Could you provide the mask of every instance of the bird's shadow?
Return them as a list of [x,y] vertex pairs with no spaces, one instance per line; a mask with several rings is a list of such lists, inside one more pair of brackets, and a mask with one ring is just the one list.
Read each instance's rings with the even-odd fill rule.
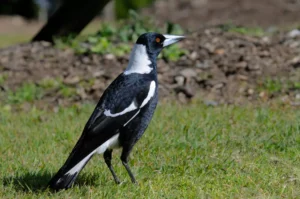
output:
[[51,177],[51,174],[47,172],[43,173],[34,173],[26,172],[26,173],[16,176],[11,176],[3,177],[3,186],[9,186],[16,190],[16,191],[27,192],[39,192],[45,190],[47,186],[47,184]]
[[[33,173],[27,172],[22,175],[14,176],[3,177],[3,186],[11,187],[14,189],[19,192],[23,192],[38,193],[43,191],[47,191],[48,183],[53,175],[52,173],[52,176],[49,172],[37,173]],[[96,181],[100,178],[97,174],[89,175],[84,174],[78,178],[75,183],[74,186],[83,186],[87,185],[94,186],[96,185]]]

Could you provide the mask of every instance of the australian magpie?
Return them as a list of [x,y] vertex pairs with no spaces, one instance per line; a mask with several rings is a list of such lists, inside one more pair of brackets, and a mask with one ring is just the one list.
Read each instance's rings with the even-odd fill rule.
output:
[[49,187],[54,190],[66,189],[71,187],[80,172],[95,153],[103,154],[104,159],[116,183],[120,183],[119,177],[117,177],[111,164],[112,154],[113,149],[122,148],[121,158],[120,158],[130,177],[132,182],[136,183],[135,178],[128,164],[128,157],[135,143],[140,139],[147,127],[154,113],[158,100],[158,88],[156,59],[163,48],[167,46],[182,40],[185,36],[165,35],[154,33],[145,33],[139,37],[131,53],[127,69],[115,79],[104,92],[88,121],[85,126],[81,136],[65,163],[49,183]]

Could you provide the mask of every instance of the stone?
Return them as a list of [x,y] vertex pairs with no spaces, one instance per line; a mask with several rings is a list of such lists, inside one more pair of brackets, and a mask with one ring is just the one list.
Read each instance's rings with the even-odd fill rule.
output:
[[180,73],[183,77],[187,78],[196,77],[197,75],[196,71],[190,68],[187,68],[182,70],[181,69]]
[[64,83],[68,85],[74,85],[80,82],[80,78],[77,76],[73,76],[75,77],[68,77],[63,80],[63,84]]
[[192,60],[196,60],[198,57],[198,53],[195,51],[193,51],[189,56],[190,59]]
[[106,54],[104,57],[105,59],[110,60],[114,60],[116,58],[115,55],[111,54]]
[[174,78],[176,83],[178,84],[176,85],[183,86],[184,85],[185,79],[183,76],[177,76]]

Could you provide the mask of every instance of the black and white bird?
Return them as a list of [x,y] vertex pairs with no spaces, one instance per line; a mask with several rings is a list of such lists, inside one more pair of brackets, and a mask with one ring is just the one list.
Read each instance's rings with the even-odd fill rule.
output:
[[130,177],[132,182],[136,184],[136,180],[128,164],[128,157],[134,146],[141,137],[146,129],[155,111],[158,100],[158,94],[157,69],[156,61],[157,57],[164,47],[182,40],[185,36],[165,35],[154,33],[145,33],[139,37],[131,53],[127,69],[117,77],[104,92],[92,114],[86,124],[80,138],[65,163],[49,183],[49,187],[54,190],[66,189],[71,187],[74,182],[81,171],[94,154],[103,154],[106,163],[116,183],[120,183],[119,177],[117,177],[111,164],[112,154],[113,149],[122,148],[121,158],[120,158]]

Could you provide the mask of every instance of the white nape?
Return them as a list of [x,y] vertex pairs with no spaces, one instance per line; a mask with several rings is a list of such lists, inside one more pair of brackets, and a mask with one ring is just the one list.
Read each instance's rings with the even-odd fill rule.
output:
[[143,101],[140,108],[141,108],[147,104],[154,95],[155,93],[156,84],[155,81],[151,81],[149,91],[147,96]]
[[134,102],[134,101],[128,106],[130,107],[128,107],[121,112],[117,113],[114,114],[110,112],[111,111],[106,109],[104,112],[104,115],[107,116],[112,117],[116,117],[120,115],[122,115],[126,113],[134,110],[138,108],[137,107]]
[[92,155],[97,152],[99,154],[100,154],[104,153],[107,149],[111,149],[119,147],[119,142],[118,137],[119,139],[119,134],[116,134],[96,149],[93,151],[77,164],[64,175],[74,175],[75,173],[80,171],[88,160],[89,160]]
[[128,75],[133,73],[146,74],[150,73],[153,69],[150,66],[151,62],[149,58],[146,50],[146,46],[141,44],[135,44],[135,45],[131,53],[128,65],[125,71],[124,72],[125,75]]

